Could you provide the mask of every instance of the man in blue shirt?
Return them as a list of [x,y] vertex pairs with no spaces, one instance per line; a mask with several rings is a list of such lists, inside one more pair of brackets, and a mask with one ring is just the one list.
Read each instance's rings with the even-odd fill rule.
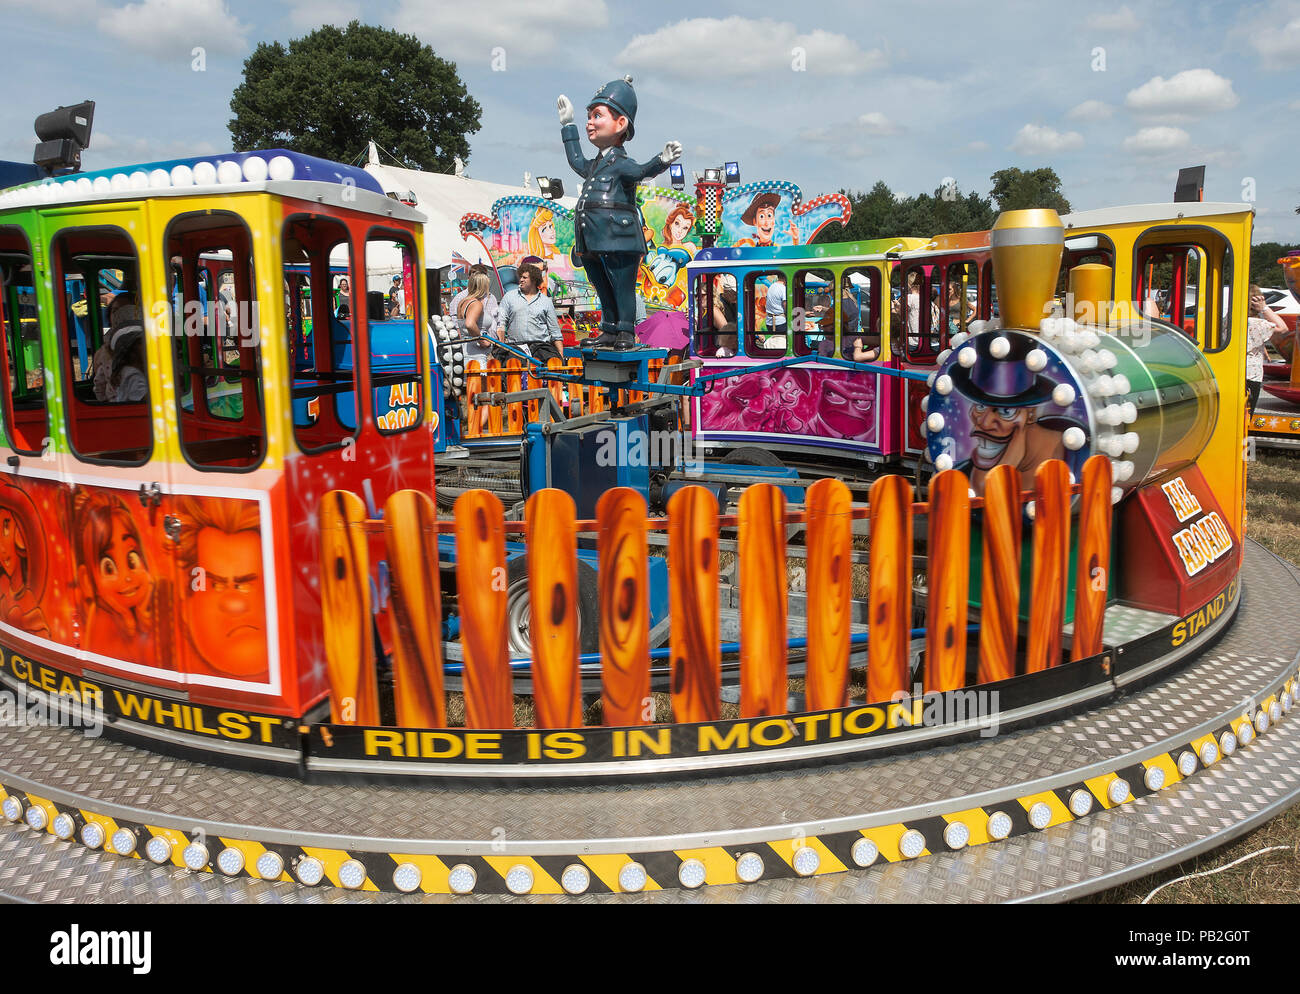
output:
[[498,310],[496,326],[499,334],[504,327],[504,339],[516,345],[526,347],[534,359],[544,365],[551,358],[560,358],[563,341],[554,306],[549,296],[540,292],[541,274],[537,266],[525,263],[518,270],[519,286],[505,294]]

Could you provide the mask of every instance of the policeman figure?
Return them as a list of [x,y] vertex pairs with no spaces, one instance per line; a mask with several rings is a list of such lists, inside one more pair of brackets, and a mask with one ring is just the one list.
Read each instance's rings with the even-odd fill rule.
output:
[[661,154],[642,164],[629,160],[622,145],[633,136],[637,103],[630,76],[604,84],[587,105],[587,138],[599,151],[591,161],[582,156],[572,103],[562,94],[557,101],[565,150],[570,165],[584,180],[575,211],[575,262],[584,268],[599,297],[602,311],[601,334],[592,344],[603,348],[629,349],[638,348],[634,335],[636,274],[645,252],[642,222],[635,198],[635,188],[642,179],[660,174],[681,155],[682,145],[675,141],[668,142]]

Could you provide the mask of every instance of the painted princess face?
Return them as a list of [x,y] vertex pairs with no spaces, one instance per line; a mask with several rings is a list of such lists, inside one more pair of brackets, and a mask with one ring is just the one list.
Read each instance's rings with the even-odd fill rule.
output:
[[125,524],[114,519],[112,539],[95,566],[95,583],[100,599],[112,610],[119,614],[126,614],[144,603],[152,592],[153,578],[149,573],[142,553],[135,538]]

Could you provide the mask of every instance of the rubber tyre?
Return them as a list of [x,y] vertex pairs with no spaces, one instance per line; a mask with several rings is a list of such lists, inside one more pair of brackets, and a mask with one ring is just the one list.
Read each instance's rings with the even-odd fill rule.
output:
[[[599,651],[599,610],[598,581],[596,571],[580,559],[577,564],[580,652],[584,654]],[[516,632],[527,617],[524,613],[530,610],[529,600],[527,555],[510,560],[507,570],[507,610],[506,623],[509,629],[510,656],[531,654],[531,649],[526,653],[522,651],[523,641]]]
[[751,446],[745,446],[733,450],[720,460],[721,464],[738,465],[746,465],[775,468],[784,468],[785,464],[780,458],[770,451],[759,447]]

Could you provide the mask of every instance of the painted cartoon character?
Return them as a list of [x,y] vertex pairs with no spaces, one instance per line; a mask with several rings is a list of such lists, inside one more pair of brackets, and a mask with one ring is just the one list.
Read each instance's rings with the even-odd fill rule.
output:
[[266,677],[268,666],[267,624],[259,511],[256,504],[244,501],[192,497],[181,499],[178,514],[184,526],[178,541],[177,555],[185,585],[182,617],[186,636],[202,667],[218,675],[254,680]]
[[[994,336],[985,335],[975,338],[976,362],[969,368],[954,364],[950,373],[956,391],[968,401],[967,412],[971,426],[969,458],[955,466],[967,474],[972,488],[981,495],[988,473],[998,465],[1014,465],[1025,478],[1031,479],[1038,466],[1047,459],[1061,459],[1071,464],[1080,462],[1080,452],[1067,452],[1062,435],[1069,427],[1087,428],[1074,418],[1062,416],[1057,405],[1049,402],[1056,383],[1046,374],[1030,372],[1024,358],[1034,345],[1026,336],[1009,336],[1010,352],[1002,358],[994,358],[989,351]],[[1071,465],[1073,471],[1078,472],[1078,465]]]
[[6,481],[0,484],[0,622],[33,635],[48,638],[51,632],[41,606],[46,578],[46,551],[42,538],[44,530],[35,506],[25,491],[17,484]]
[[556,230],[553,212],[548,208],[539,208],[530,225],[527,238],[528,254],[549,262],[562,258],[556,246]]
[[809,433],[857,441],[872,441],[875,437],[875,420],[874,416],[875,396],[874,387],[870,384],[847,379],[835,379],[824,377],[821,383],[816,411],[808,426]]
[[638,347],[634,333],[636,319],[635,290],[637,275],[645,251],[640,214],[634,197],[637,183],[662,172],[681,155],[681,143],[669,141],[661,154],[642,164],[629,160],[622,146],[633,137],[637,102],[629,77],[606,83],[587,104],[587,139],[599,150],[595,159],[585,159],[580,148],[572,103],[562,94],[557,101],[566,156],[573,169],[585,179],[575,209],[575,262],[584,268],[599,297],[602,315],[601,334],[593,344],[604,348],[632,349]]
[[[774,243],[776,209],[781,201],[780,194],[765,192],[756,195],[742,216],[742,223],[756,228],[755,238],[743,238],[736,242],[737,247],[755,246],[762,247],[771,247]],[[799,234],[796,224],[791,220],[788,231],[792,244],[799,245]]]
[[139,531],[126,503],[118,495],[78,488],[73,501],[72,533],[83,622],[82,647],[88,651],[118,660],[154,665],[156,661],[153,602],[154,584]]
[[693,257],[697,247],[683,241],[695,222],[695,215],[688,206],[679,203],[670,211],[660,233],[661,245],[648,251],[644,268],[649,280],[665,288],[673,287],[679,276]]

